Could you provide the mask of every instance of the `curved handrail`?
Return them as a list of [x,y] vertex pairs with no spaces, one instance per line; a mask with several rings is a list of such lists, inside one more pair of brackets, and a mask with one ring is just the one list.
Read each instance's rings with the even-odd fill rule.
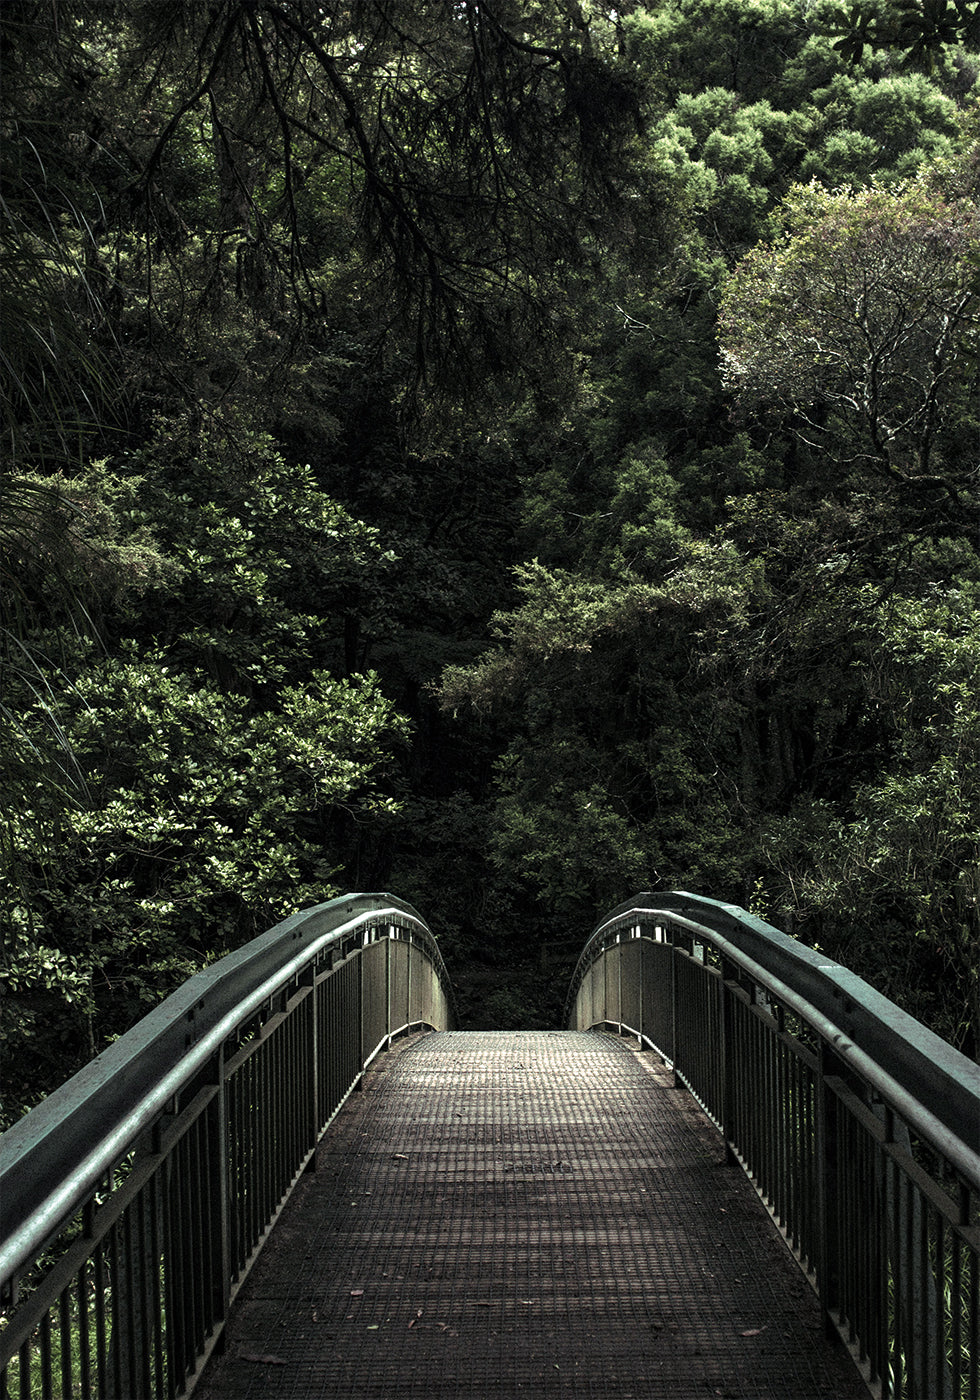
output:
[[[301,968],[363,927],[393,923],[413,929],[436,968],[451,1007],[452,991],[437,944],[413,906],[385,894],[356,894],[339,897],[295,914],[188,980],[162,1003],[0,1137],[0,1207],[4,1223],[0,1243],[0,1280],[11,1278],[42,1249],[63,1220],[77,1208],[142,1131],[151,1124],[178,1090],[192,1079],[224,1040],[295,977]],[[86,1146],[84,1158],[78,1161],[80,1143]]]
[[738,906],[680,891],[667,893],[643,892],[613,909],[592,932],[575,969],[566,1006],[566,1019],[584,973],[612,933],[637,922],[676,917],[711,936],[719,951],[767,976],[778,996],[788,989],[823,1018],[822,1033],[845,1060],[852,1050],[881,1068],[881,1089],[887,1098],[899,1097],[893,1106],[914,1128],[918,1119],[927,1136],[932,1137],[930,1119],[937,1120],[967,1151],[957,1154],[959,1167],[980,1187],[980,1067],[854,973]]
[[891,1394],[889,1377],[903,1376],[902,1395],[956,1400],[979,1393],[980,1357],[972,1348],[980,1282],[980,1068],[848,970],[736,906],[682,892],[643,893],[615,908],[592,933],[573,974],[565,1023],[576,1029],[602,1028],[636,1036],[660,1053],[720,1129],[728,1158],[745,1168],[817,1292],[826,1314],[870,1382]]

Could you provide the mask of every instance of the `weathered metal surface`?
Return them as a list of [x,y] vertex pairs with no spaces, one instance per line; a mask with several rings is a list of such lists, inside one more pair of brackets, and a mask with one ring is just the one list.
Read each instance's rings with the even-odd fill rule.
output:
[[741,1169],[726,1163],[722,1141],[689,1096],[650,1054],[639,1055],[612,1037],[584,1032],[434,1034],[388,1056],[336,1119],[320,1148],[318,1172],[303,1180],[231,1314],[224,1357],[213,1359],[197,1394],[208,1400],[333,1400],[366,1400],[612,1397],[616,1400],[698,1400],[718,1396],[760,1400],[847,1400],[867,1394],[848,1357],[825,1338],[815,1298]]
[[[697,940],[698,929],[709,934],[715,950],[749,964],[752,973],[798,995],[825,1019],[837,1053],[857,1052],[872,1061],[892,1081],[903,1102],[895,1107],[907,1114],[926,1106],[975,1158],[980,1149],[980,1120],[976,1109],[977,1071],[974,1063],[863,980],[858,975],[738,907],[679,891],[667,894],[644,892],[614,909],[594,931],[581,956],[568,999],[571,1006],[583,974],[609,938],[634,925],[657,922],[657,914],[687,926]],[[615,1000],[607,999],[607,1021],[622,1021]]]
[[0,1146],[0,1395],[148,1400],[187,1394],[222,1330],[227,1308],[331,1117],[358,1082],[367,1063],[420,1011],[417,1024],[451,1025],[451,994],[437,944],[409,906],[384,895],[353,895],[305,910],[193,978],[97,1059],[8,1131]]
[[643,894],[604,921],[586,946],[572,982],[569,1026],[631,1033],[670,1059],[675,1075],[698,1099],[756,1185],[798,1256],[812,1271],[826,1315],[882,1396],[899,1400],[980,1400],[980,1083],[977,1066],[848,972],[736,907],[674,893],[660,910],[647,907]]

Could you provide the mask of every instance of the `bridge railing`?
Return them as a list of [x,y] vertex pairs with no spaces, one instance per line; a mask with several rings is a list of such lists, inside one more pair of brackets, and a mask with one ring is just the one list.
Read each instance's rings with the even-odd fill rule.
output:
[[730,1156],[743,1165],[819,1294],[827,1320],[847,1342],[875,1393],[900,1400],[977,1400],[980,1380],[980,1068],[850,972],[739,908],[690,895],[644,893],[613,911],[592,934],[573,977],[566,1014],[571,1029],[606,1028],[634,1036],[659,1052],[721,1130]]
[[313,1164],[318,1139],[374,1058],[398,1034],[413,1028],[446,1028],[452,1019],[451,992],[437,945],[412,908],[386,895],[353,895],[299,913],[196,976],[10,1129],[0,1142],[0,1280],[4,1326],[0,1336],[0,1396],[159,1400],[188,1394],[220,1337],[232,1301],[300,1174]]

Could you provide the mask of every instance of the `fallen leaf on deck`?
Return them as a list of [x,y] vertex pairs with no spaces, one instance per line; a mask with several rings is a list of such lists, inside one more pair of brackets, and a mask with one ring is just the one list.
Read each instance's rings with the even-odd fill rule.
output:
[[767,1329],[765,1324],[764,1326],[757,1328],[744,1330],[740,1335],[746,1337],[757,1336]]

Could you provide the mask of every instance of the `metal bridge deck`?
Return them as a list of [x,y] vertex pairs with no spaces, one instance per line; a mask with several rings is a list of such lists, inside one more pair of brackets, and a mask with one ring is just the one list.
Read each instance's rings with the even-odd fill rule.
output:
[[599,1033],[457,1033],[432,1034],[384,1057],[362,1093],[352,1096],[321,1143],[317,1172],[303,1178],[233,1309],[223,1357],[213,1358],[200,1390],[206,1400],[333,1400],[369,1400],[605,1397],[609,1400],[841,1400],[868,1396],[849,1358],[825,1339],[814,1296],[741,1170],[726,1163],[719,1135],[656,1058]]

